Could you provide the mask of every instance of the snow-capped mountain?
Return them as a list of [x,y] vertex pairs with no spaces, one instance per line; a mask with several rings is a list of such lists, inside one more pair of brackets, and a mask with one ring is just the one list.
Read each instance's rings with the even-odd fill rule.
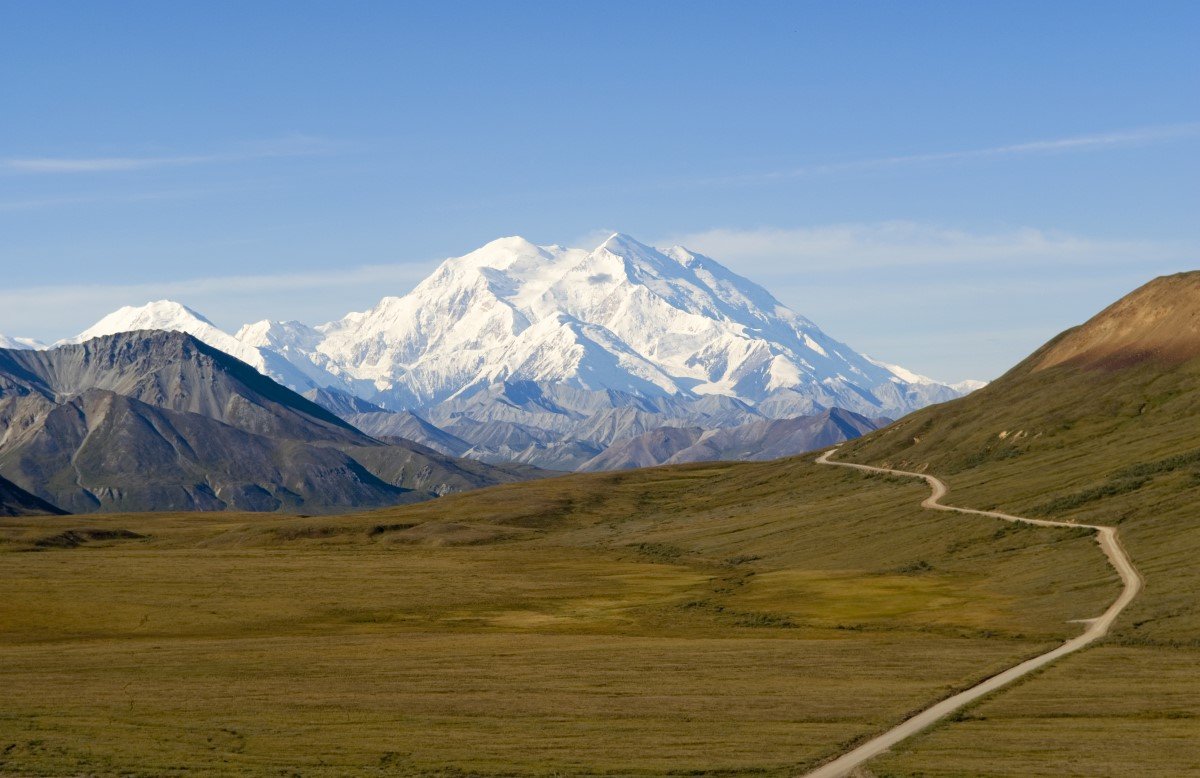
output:
[[286,354],[269,348],[260,348],[222,331],[202,315],[179,303],[168,300],[161,300],[138,307],[126,306],[108,315],[77,336],[59,341],[56,345],[83,343],[94,338],[125,332],[144,330],[178,331],[190,334],[203,342],[237,358],[292,389],[299,392],[325,385],[336,380],[331,376],[322,376],[320,381],[314,380],[292,362]]
[[11,337],[0,334],[0,348],[6,349],[29,350],[36,350],[45,349],[46,345],[34,339],[19,337]]
[[592,251],[535,245],[519,237],[496,240],[467,255],[448,260],[405,297],[386,297],[374,308],[289,338],[285,342],[364,398],[393,410],[430,406],[469,395],[498,384],[525,381],[591,391],[614,391],[647,398],[724,395],[755,405],[774,399],[806,398],[823,407],[839,406],[873,415],[898,415],[959,393],[949,387],[868,358],[825,334],[812,322],[787,308],[762,288],[711,260],[680,247],[659,250],[617,233]]
[[988,382],[974,379],[968,379],[947,385],[953,390],[961,395],[969,394],[988,385]]
[[519,237],[498,239],[462,257],[449,259],[407,295],[383,298],[375,307],[314,328],[298,322],[259,321],[230,335],[179,302],[163,301],[118,310],[67,343],[140,328],[184,331],[236,357],[291,388],[329,401],[331,409],[355,407],[355,397],[387,411],[414,411],[421,415],[403,425],[378,417],[370,422],[381,430],[417,429],[430,422],[471,449],[468,455],[492,461],[515,460],[570,469],[618,441],[668,427],[730,428],[844,408],[872,420],[897,416],[974,390],[979,381],[951,386],[862,355],[779,302],[762,287],[683,247],[654,248],[617,233],[592,250],[535,245]]

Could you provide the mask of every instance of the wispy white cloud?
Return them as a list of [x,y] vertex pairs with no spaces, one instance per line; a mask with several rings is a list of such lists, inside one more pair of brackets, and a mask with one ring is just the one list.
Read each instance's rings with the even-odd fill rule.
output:
[[217,153],[149,156],[50,157],[46,156],[0,158],[0,169],[13,173],[36,174],[75,174],[140,171],[153,169],[211,164],[221,164],[275,158],[308,156],[329,153],[341,146],[321,139],[304,136],[294,136],[263,142],[243,144],[237,149]]
[[[57,197],[34,198],[10,200],[0,200],[0,213],[76,206],[156,202],[189,199],[228,192],[229,188],[214,188],[161,190],[129,193],[90,193]],[[246,184],[238,188],[244,191]]]
[[1186,247],[1148,241],[1108,240],[1030,228],[988,233],[967,231],[905,221],[855,223],[799,228],[718,229],[668,236],[659,243],[680,244],[745,270],[794,272],[806,269],[836,268],[840,271],[944,264],[1020,262],[1090,264],[1166,258],[1182,254]]
[[749,183],[779,179],[799,178],[819,175],[932,163],[961,161],[980,159],[1100,151],[1107,149],[1157,144],[1200,137],[1200,121],[1138,128],[1108,132],[1028,141],[981,148],[940,151],[912,154],[887,156],[812,165],[744,175],[710,179],[706,183]]
[[[910,159],[918,161],[931,157],[935,159],[1039,153],[1067,151],[1082,151],[1116,147],[1158,143],[1200,136],[1200,122],[1192,122],[1139,128],[1135,129],[1046,140],[1038,140],[989,148],[928,155],[918,155]],[[909,161],[907,157],[896,157],[896,161]]]
[[207,162],[220,161],[227,159],[226,155],[209,155],[203,156],[143,157],[56,158],[52,157],[10,158],[4,161],[4,166],[11,171],[30,173],[82,173],[128,171],[196,164]]

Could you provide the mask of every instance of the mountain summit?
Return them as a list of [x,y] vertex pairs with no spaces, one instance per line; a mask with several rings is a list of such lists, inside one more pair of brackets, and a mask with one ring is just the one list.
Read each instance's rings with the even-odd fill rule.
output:
[[45,348],[45,345],[38,341],[30,338],[18,337],[9,337],[0,333],[0,348],[16,350],[32,350]]
[[242,329],[245,344],[282,351],[313,380],[316,369],[336,377],[341,388],[391,410],[425,407],[465,397],[503,383],[530,382],[589,392],[618,392],[645,398],[725,396],[753,405],[767,403],[807,412],[837,405],[872,415],[897,415],[960,394],[951,388],[870,359],[826,335],[814,323],[787,308],[764,289],[710,259],[678,246],[659,250],[617,232],[591,251],[533,244],[520,237],[502,238],[443,264],[405,297],[386,297],[374,308],[310,330],[263,322]]
[[[295,366],[286,358],[270,349],[261,349],[221,330],[202,315],[182,304],[171,300],[160,300],[138,307],[126,306],[104,317],[95,324],[75,337],[59,341],[56,346],[84,343],[95,338],[128,332],[155,330],[186,333],[211,346],[239,359],[296,391],[304,391],[324,384],[311,378]],[[323,375],[325,384],[335,379]]]
[[649,397],[721,394],[757,403],[777,390],[804,387],[814,399],[848,396],[850,382],[867,391],[895,376],[824,335],[812,323],[786,309],[761,288],[680,247],[661,252],[618,233],[591,251],[536,246],[518,237],[497,240],[463,257],[448,260],[406,297],[386,299],[374,309],[325,326],[319,350],[345,375],[374,383],[378,393],[370,399],[392,408],[430,405],[502,382],[527,381],[557,384],[588,391],[612,390]]
[[224,333],[201,315],[171,300],[118,310],[69,342],[131,329],[181,330],[233,355],[298,391],[334,387],[391,410],[423,408],[460,400],[499,385],[526,382],[585,392],[615,392],[641,398],[699,398],[714,395],[738,400],[778,418],[838,406],[872,416],[894,416],[962,394],[969,386],[951,387],[859,354],[774,298],[769,292],[711,259],[680,246],[658,249],[616,232],[592,250],[536,245],[520,237],[501,238],[461,257],[448,259],[405,297],[384,297],[376,307],[321,326],[265,321],[244,326],[235,336]]
[[[314,327],[298,322],[256,321],[231,336],[179,302],[161,301],[116,311],[68,343],[128,330],[157,329],[184,331],[380,435],[411,434],[439,450],[493,462],[516,461],[557,469],[580,468],[614,443],[667,427],[711,430],[753,425],[754,434],[768,434],[767,421],[817,415],[838,407],[860,415],[867,426],[964,394],[975,385],[949,386],[860,354],[777,300],[766,290],[709,258],[680,246],[657,249],[616,232],[592,250],[536,245],[520,237],[505,237],[443,263],[406,296],[383,298],[374,308]],[[402,410],[421,415],[390,418],[371,415]]]

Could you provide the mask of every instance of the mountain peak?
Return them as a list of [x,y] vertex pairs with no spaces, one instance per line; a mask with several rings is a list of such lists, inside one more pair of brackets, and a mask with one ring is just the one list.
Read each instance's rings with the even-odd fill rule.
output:
[[709,394],[730,397],[751,406],[764,402],[775,408],[799,402],[826,407],[840,405],[871,416],[894,415],[959,393],[947,386],[868,359],[780,303],[769,292],[712,259],[679,247],[658,249],[615,231],[593,250],[536,245],[521,236],[500,237],[463,256],[448,259],[407,295],[385,298],[375,307],[314,328],[294,322],[263,321],[243,327],[236,336],[227,334],[181,303],[165,300],[114,312],[71,342],[120,331],[154,329],[185,331],[299,391],[335,387],[392,410],[436,406],[477,387],[512,381],[539,381],[581,391],[616,391],[643,398],[675,398],[687,403]]
[[655,251],[652,247],[642,243],[628,234],[618,232],[614,232],[599,245],[595,250],[607,249],[619,254],[622,249],[626,250],[645,251]]
[[207,324],[213,324],[208,319],[193,309],[177,301],[166,299],[153,301],[139,307],[129,306],[123,307],[121,311],[129,312],[144,316],[154,316],[184,318],[196,319]]
[[298,321],[282,321],[266,319],[244,325],[233,337],[251,347],[264,348],[285,349],[293,347],[313,348],[320,338],[319,333],[307,325]]
[[552,257],[553,253],[546,247],[539,246],[520,236],[509,236],[493,240],[461,257],[446,260],[448,264],[462,264],[503,268],[522,258],[536,258],[543,259]]
[[641,242],[626,233],[614,233],[590,253],[590,257],[601,258],[607,256],[617,257],[622,260],[627,271],[633,274],[633,280],[637,283],[643,283],[652,278],[670,278],[689,275],[686,264],[672,254]]
[[11,337],[0,334],[0,348],[18,350],[40,350],[46,348],[45,344],[32,338],[15,337]]
[[540,251],[540,247],[523,237],[518,235],[498,238],[488,242],[472,253],[487,251],[502,250],[518,252],[530,252],[531,253]]
[[140,306],[125,306],[108,315],[74,338],[63,341],[60,343],[77,343],[97,337],[123,332],[142,330],[157,330],[190,331],[195,329],[214,326],[208,319],[184,305],[175,301],[163,299]]
[[289,324],[261,327],[254,325],[242,329],[246,342],[223,331],[202,315],[182,304],[171,300],[160,300],[138,307],[126,306],[105,317],[76,337],[59,341],[56,346],[81,343],[96,338],[119,333],[151,330],[186,333],[207,344],[248,364],[260,372],[271,376],[297,391],[306,391],[319,383],[335,380],[300,354],[294,361],[283,353],[285,346],[295,343],[311,346],[318,340],[317,334],[300,325],[289,329]]

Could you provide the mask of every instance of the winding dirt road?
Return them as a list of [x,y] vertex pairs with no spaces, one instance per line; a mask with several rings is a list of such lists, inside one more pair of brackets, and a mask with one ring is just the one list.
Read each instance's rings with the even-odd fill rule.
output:
[[946,484],[934,476],[913,472],[894,470],[831,460],[835,447],[816,460],[820,464],[848,467],[864,471],[920,478],[930,485],[933,494],[921,503],[924,508],[990,517],[1008,521],[1055,527],[1081,527],[1094,530],[1102,550],[1121,578],[1124,588],[1119,596],[1102,615],[1088,622],[1089,626],[1083,633],[1048,652],[1027,660],[953,696],[939,702],[841,756],[808,773],[805,778],[842,778],[859,766],[912,735],[929,727],[945,716],[1035,670],[1083,648],[1104,636],[1116,618],[1135,597],[1142,587],[1142,578],[1118,541],[1116,527],[1025,518],[998,512],[952,507],[939,503],[949,490]]

